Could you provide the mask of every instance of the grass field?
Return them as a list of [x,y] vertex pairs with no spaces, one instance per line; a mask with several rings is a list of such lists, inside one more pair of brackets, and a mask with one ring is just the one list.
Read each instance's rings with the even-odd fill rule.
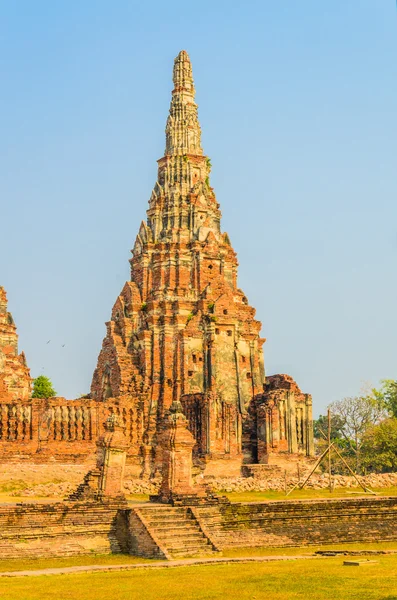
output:
[[308,560],[293,560],[285,562],[205,566],[152,570],[139,569],[127,572],[80,574],[10,579],[0,579],[0,599],[5,600],[99,600],[235,600],[264,600],[268,598],[275,600],[309,599],[322,600],[397,600],[397,556],[379,556],[376,563],[358,567],[343,566],[343,557]]
[[[269,491],[261,492],[250,491],[246,492],[237,492],[223,493],[233,502],[258,502],[270,500],[286,500],[309,499],[314,499],[321,498],[325,499],[342,498],[365,496],[370,498],[371,494],[366,493],[360,488],[337,488],[331,493],[326,489],[317,490],[313,489],[294,490],[287,498],[284,492]],[[387,487],[389,488],[376,489],[372,490],[379,496],[397,496],[397,487]]]
[[[312,489],[294,490],[287,498],[284,492],[269,491],[259,492],[252,491],[244,492],[219,493],[226,496],[233,502],[262,502],[272,500],[281,500],[314,499],[321,498],[326,499],[356,497],[362,495],[370,498],[371,494],[365,494],[361,488],[339,488],[330,493],[327,489],[317,490]],[[62,501],[61,497],[48,497],[44,498],[39,496],[22,497],[16,496],[11,496],[0,488],[0,503],[19,503],[40,502],[49,503]],[[397,496],[397,486],[373,490],[379,496]],[[127,495],[128,502],[132,504],[145,502],[149,501],[149,496],[144,494]]]
[[[397,550],[397,542],[373,544],[348,544],[325,547],[283,548],[242,548],[227,550],[222,554],[226,557],[261,556],[283,555],[291,557],[291,561],[281,562],[199,566],[157,570],[140,568],[127,572],[92,573],[10,579],[0,578],[0,600],[151,600],[269,600],[311,599],[320,600],[397,600],[397,554],[370,556],[377,563],[356,567],[343,566],[344,556],[308,560],[294,559],[294,556],[312,554],[318,549],[377,550]],[[123,555],[98,556],[91,555],[78,557],[31,560],[0,560],[0,571],[31,570],[82,565],[110,565],[149,562],[145,559]],[[288,499],[301,499],[358,497],[360,490],[356,489],[339,489],[331,494],[326,490],[296,490]],[[233,502],[255,502],[277,500],[285,500],[285,494],[277,492],[245,492],[226,494]],[[7,497],[4,493],[0,501],[26,502],[44,499]],[[397,495],[397,488],[387,488],[382,490],[375,490],[381,495]],[[148,501],[146,495],[129,496],[130,503]]]
[[[99,565],[138,564],[141,563],[156,562],[156,560],[143,557],[137,557],[123,554],[103,555],[92,555],[58,558],[22,559],[4,559],[0,561],[0,572],[12,571],[35,570],[76,566]],[[285,547],[235,548],[223,550],[222,557],[244,557],[267,556],[283,556],[312,555],[319,550],[329,550],[368,551],[369,553],[375,551],[395,551],[397,554],[397,542],[382,542],[378,543],[367,543],[335,544],[327,546]]]

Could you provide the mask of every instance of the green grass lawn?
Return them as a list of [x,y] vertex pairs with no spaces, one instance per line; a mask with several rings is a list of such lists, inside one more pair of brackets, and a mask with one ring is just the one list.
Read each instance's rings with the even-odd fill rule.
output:
[[54,558],[22,559],[4,559],[0,560],[0,572],[12,571],[37,570],[51,568],[56,568],[78,566],[101,565],[108,565],[129,564],[155,562],[152,558],[140,557],[123,554],[101,555],[91,554],[89,555]]
[[[370,497],[370,494],[365,494],[361,488],[339,488],[331,493],[325,489],[320,490],[306,489],[293,491],[287,498],[284,492],[269,491],[259,492],[252,491],[242,492],[218,493],[227,497],[233,502],[263,502],[271,500],[285,500],[308,499],[314,499],[321,498],[325,499],[355,497],[363,496]],[[55,498],[35,496],[27,497],[11,496],[6,492],[0,492],[0,503],[4,503],[55,502],[63,501],[58,497]],[[149,496],[145,494],[134,494],[126,496],[130,504],[149,502]],[[397,496],[397,487],[388,487],[390,488],[374,489],[378,496]]]
[[[222,493],[233,502],[258,502],[270,500],[286,500],[309,499],[328,499],[339,498],[358,497],[361,495],[368,497],[372,495],[365,492],[360,488],[338,488],[331,493],[326,489],[317,490],[304,488],[303,490],[298,489],[293,491],[287,498],[284,492],[269,491],[259,492],[254,491]],[[378,496],[397,496],[397,487],[387,487],[389,488],[374,489]]]
[[127,572],[81,574],[10,579],[0,579],[0,599],[7,600],[108,600],[262,600],[270,598],[274,600],[310,599],[321,600],[397,600],[397,556],[378,556],[376,564],[357,567],[343,566],[343,557],[309,560],[294,560],[283,562],[205,566],[152,570],[139,569]]
[[237,548],[225,549],[222,554],[225,557],[243,557],[266,556],[281,556],[312,555],[319,551],[343,550],[350,551],[366,551],[369,553],[379,551],[395,551],[397,554],[397,541],[395,542],[351,543],[324,545],[293,547],[261,547]]
[[[30,496],[11,496],[7,493],[0,493],[0,504],[3,503],[9,504],[22,503],[28,504],[33,502],[36,503],[53,503],[62,502],[63,500],[60,496],[52,497]],[[130,504],[144,503],[149,501],[149,495],[143,494],[136,494],[132,495],[127,495],[127,499]]]
[[[157,562],[153,559],[133,556],[124,554],[102,555],[90,554],[80,556],[57,558],[19,559],[4,559],[0,561],[0,572],[10,571],[37,570],[49,568],[57,568],[75,566],[102,565],[135,564],[151,562]],[[382,542],[376,543],[367,543],[337,544],[326,546],[282,547],[261,547],[237,548],[225,549],[220,556],[227,557],[282,556],[312,555],[318,550],[337,550],[384,551],[392,550],[397,552],[397,542]]]

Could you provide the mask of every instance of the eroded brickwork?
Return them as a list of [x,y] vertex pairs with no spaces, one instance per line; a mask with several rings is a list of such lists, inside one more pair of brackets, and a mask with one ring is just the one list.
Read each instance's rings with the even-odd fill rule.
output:
[[[165,154],[158,162],[158,177],[149,202],[146,221],[141,224],[131,257],[131,281],[126,283],[115,303],[92,382],[91,395],[98,401],[121,395],[131,396],[131,404],[140,402],[139,411],[143,424],[145,471],[151,473],[161,466],[161,450],[158,446],[159,423],[174,400],[182,403],[196,441],[195,456],[204,465],[222,460],[223,470],[238,472],[242,461],[254,462],[275,445],[266,438],[264,450],[257,438],[261,425],[263,402],[252,403],[264,390],[265,376],[262,346],[265,341],[260,335],[261,323],[255,319],[255,310],[237,283],[237,257],[227,234],[220,230],[221,211],[210,181],[211,161],[203,154],[191,64],[187,52],[183,51],[175,59],[173,77],[174,86],[167,125]],[[291,431],[280,438],[280,450],[309,452],[308,445],[295,443]],[[273,402],[274,425],[278,406],[287,413],[295,401],[292,393],[289,401]],[[305,430],[312,425],[306,420],[304,426]]]
[[97,442],[97,454],[96,467],[86,474],[83,481],[69,498],[71,500],[93,500],[106,501],[118,499],[120,502],[125,501],[124,490],[124,474],[128,444],[127,438],[125,434],[125,428],[122,419],[113,412],[107,419],[105,423],[105,430],[104,434],[100,436]]
[[4,288],[0,286],[0,398],[16,400],[20,399],[25,400],[30,397],[31,389],[31,379],[29,370],[27,366],[24,353],[18,353],[18,336],[16,332],[16,327],[12,316],[7,307],[7,297]]
[[359,542],[397,541],[397,499],[390,497],[277,502],[246,504],[239,503],[206,507],[171,508],[157,505],[126,509],[118,504],[103,504],[91,502],[68,502],[53,504],[26,504],[0,507],[0,558],[29,558],[91,554],[128,553],[167,559],[213,554],[217,550],[234,547],[274,547],[342,544]]
[[252,504],[236,503],[212,507],[196,507],[195,512],[201,523],[203,523],[214,541],[220,548],[240,547],[299,546],[364,542],[395,541],[397,537],[397,501],[396,497],[382,498],[362,498],[295,501],[283,501]]
[[91,502],[65,502],[53,504],[25,504],[9,506],[1,506],[0,511],[0,525],[1,529],[0,546],[0,558],[30,558],[79,555],[83,554],[106,554],[128,552],[128,532],[125,511],[121,510],[118,503],[103,504]]
[[186,51],[181,51],[174,61],[172,100],[166,127],[166,146],[164,156],[158,160],[158,177],[150,198],[146,221],[142,222],[132,252],[130,281],[126,282],[113,308],[92,382],[90,399],[67,400],[60,398],[30,400],[30,378],[23,354],[18,355],[16,330],[7,308],[5,292],[0,287],[0,452],[7,457],[80,461],[95,454],[95,444],[110,413],[114,410],[122,419],[128,441],[128,462],[136,465],[137,473],[148,478],[162,470],[161,424],[172,403],[180,402],[194,438],[194,466],[211,476],[239,476],[242,464],[268,464],[270,458],[281,453],[313,454],[311,397],[301,392],[295,382],[287,375],[265,376],[261,324],[255,317],[255,310],[237,283],[237,257],[227,233],[221,231],[221,211],[210,181],[211,161],[203,153],[191,63]]
[[268,464],[271,457],[281,452],[292,454],[300,453],[309,456],[314,456],[314,446],[312,422],[312,400],[310,395],[302,393],[295,381],[288,375],[283,374],[266,377],[263,393],[256,396],[250,405],[249,414],[246,424],[248,433],[254,434],[254,442],[251,446],[252,453],[250,462],[262,464]]
[[130,466],[137,477],[141,474],[141,451],[143,436],[143,427],[136,407],[129,398],[108,399],[106,403],[86,399],[68,400],[61,398],[52,398],[47,400],[31,399],[24,402],[13,402],[11,398],[6,401],[0,400],[0,455],[7,459],[23,459],[46,463],[50,459],[65,462],[95,462],[97,440],[106,433],[106,422],[109,416],[115,415],[119,417],[122,423],[128,449]]

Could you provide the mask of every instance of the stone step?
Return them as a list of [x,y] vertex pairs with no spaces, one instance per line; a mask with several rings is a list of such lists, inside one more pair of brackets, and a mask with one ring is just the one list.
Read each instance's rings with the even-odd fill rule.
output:
[[182,545],[170,545],[167,549],[168,553],[174,554],[177,553],[181,554],[186,553],[197,553],[201,552],[208,553],[214,553],[213,548],[209,545],[187,544]]
[[197,524],[191,521],[188,522],[178,523],[177,524],[165,523],[161,522],[157,524],[151,523],[150,522],[150,526],[156,529],[156,532],[174,532],[177,536],[185,532],[197,532]]
[[174,558],[205,556],[217,555],[217,552],[213,548],[211,543],[202,530],[199,524],[191,512],[187,508],[173,507],[144,507],[139,510],[146,523],[149,530],[158,540],[162,547]]
[[189,515],[175,515],[156,513],[150,514],[142,512],[141,513],[147,521],[153,522],[154,521],[164,521],[175,522],[186,521],[184,520],[189,519],[192,517]]
[[178,527],[182,528],[186,524],[195,524],[195,521],[192,519],[175,519],[177,520],[169,519],[147,519],[145,515],[144,516],[145,521],[152,527]]
[[190,515],[182,514],[177,514],[175,515],[166,513],[154,512],[147,513],[142,511],[141,512],[145,519],[151,522],[154,521],[175,521],[173,522],[182,521],[191,518]]
[[145,508],[147,507],[139,509],[142,513],[148,516],[153,515],[160,515],[177,518],[180,517],[185,517],[188,512],[186,508],[165,508],[167,509],[159,508],[161,509],[155,508]]
[[145,507],[141,507],[140,510],[142,513],[149,514],[158,513],[170,515],[186,515],[187,511],[186,507],[182,507],[160,506],[156,505],[156,506]]
[[172,558],[179,558],[183,557],[186,558],[202,556],[213,556],[219,554],[211,549],[206,550],[201,548],[195,549],[190,549],[182,548],[177,550],[170,550],[169,553]]
[[158,539],[164,542],[168,542],[172,543],[176,540],[184,543],[191,541],[189,540],[196,541],[204,540],[207,544],[207,539],[204,534],[200,531],[192,532],[194,531],[181,532],[177,532],[169,530],[167,531],[160,531],[156,528],[156,535]]

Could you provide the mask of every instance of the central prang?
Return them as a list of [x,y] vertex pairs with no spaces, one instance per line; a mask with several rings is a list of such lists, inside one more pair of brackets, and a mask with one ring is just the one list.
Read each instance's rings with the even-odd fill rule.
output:
[[167,125],[165,154],[158,162],[158,177],[149,201],[146,222],[142,222],[132,252],[130,281],[126,283],[114,306],[92,382],[91,395],[95,400],[106,402],[112,397],[125,400],[130,412],[130,459],[140,465],[142,475],[153,475],[162,470],[163,441],[162,422],[174,402],[181,406],[192,435],[195,466],[208,475],[240,475],[242,464],[267,463],[271,454],[282,452],[313,454],[311,397],[303,394],[291,378],[279,375],[274,388],[271,381],[266,382],[262,346],[266,339],[260,337],[261,326],[243,291],[237,287],[237,257],[227,234],[221,231],[221,213],[210,181],[211,161],[203,154],[191,63],[186,51],[181,51],[175,60],[173,75],[174,86]]

